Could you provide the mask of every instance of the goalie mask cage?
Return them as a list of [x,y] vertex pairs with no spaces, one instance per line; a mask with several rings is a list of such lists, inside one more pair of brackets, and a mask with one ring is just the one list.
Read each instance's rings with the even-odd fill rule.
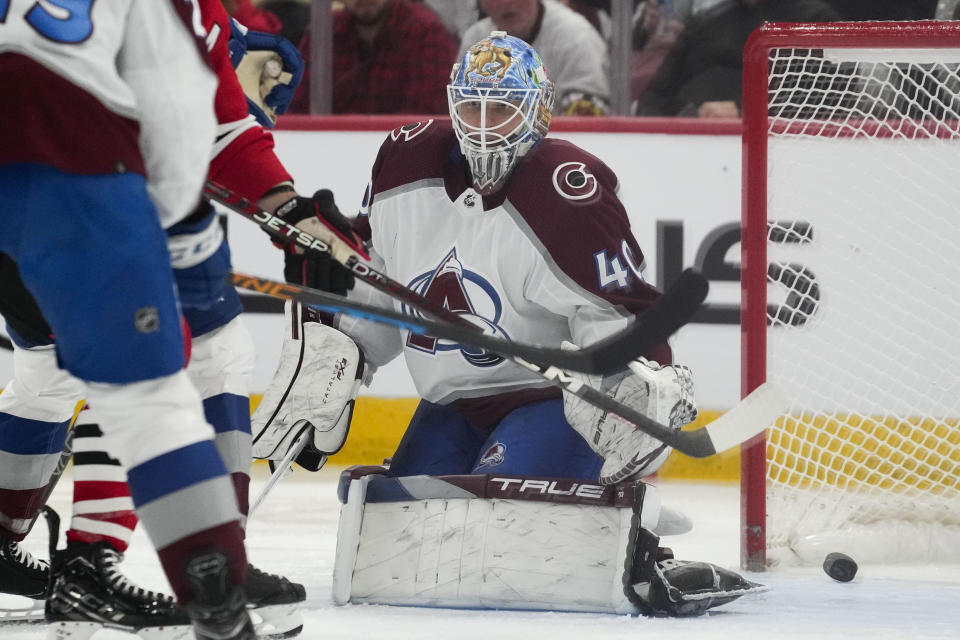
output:
[[770,24],[753,33],[744,53],[744,118],[742,276],[742,386],[745,394],[767,379],[777,381],[791,399],[791,409],[768,430],[765,441],[747,443],[742,456],[742,564],[756,571],[772,565],[820,563],[831,550],[845,552],[861,562],[960,561],[960,243],[960,23],[926,21],[914,23]]

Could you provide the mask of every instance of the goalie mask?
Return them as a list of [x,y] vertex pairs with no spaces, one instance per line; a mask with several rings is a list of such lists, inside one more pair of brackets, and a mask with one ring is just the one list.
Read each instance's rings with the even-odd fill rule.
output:
[[453,68],[450,83],[447,88],[450,116],[461,150],[468,162],[474,187],[480,194],[489,195],[500,189],[523,156],[548,133],[553,103],[553,86],[538,54],[530,45],[501,31],[493,31],[490,36],[471,47]]

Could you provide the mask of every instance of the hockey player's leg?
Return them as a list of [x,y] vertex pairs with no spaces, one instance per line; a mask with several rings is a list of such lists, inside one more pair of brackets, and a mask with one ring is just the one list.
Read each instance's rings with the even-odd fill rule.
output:
[[[102,176],[71,176],[50,169],[20,170],[34,182],[12,241],[0,247],[13,251],[22,276],[55,333],[61,366],[86,382],[86,398],[99,412],[105,434],[115,439],[116,455],[126,469],[132,497],[179,600],[186,605],[200,637],[244,638],[252,635],[241,586],[246,562],[234,489],[212,441],[213,431],[203,418],[201,400],[185,374],[179,311],[173,289],[165,236],[141,175],[125,174]],[[15,241],[40,236],[44,242]]]
[[[184,371],[166,377],[122,386],[88,384],[88,400],[98,411],[114,452],[127,469],[127,478],[133,501],[179,601],[184,604],[200,638],[253,637],[241,587],[246,566],[240,521],[233,485],[212,440],[212,429],[203,421],[200,400]],[[51,598],[50,608],[56,611],[59,602]]]
[[559,397],[522,406],[512,411],[503,418],[484,443],[470,473],[489,473],[581,479],[595,482],[604,460],[592,450],[578,433],[571,428],[564,418],[563,402]]
[[[248,386],[254,363],[254,349],[252,340],[239,315],[239,299],[234,289],[229,289],[222,300],[208,310],[187,310],[185,314],[194,334],[192,354],[187,372],[203,398],[204,414],[215,430],[215,443],[232,479],[241,513],[245,518],[249,501],[249,473],[251,461],[251,429]],[[249,564],[246,568],[246,594],[258,637],[265,638],[284,638],[298,635],[303,627],[302,617],[298,610],[306,596],[304,587],[283,577],[264,572]]]
[[0,399],[0,593],[32,599],[31,605],[0,606],[0,620],[29,619],[42,620],[42,602],[46,592],[49,570],[46,562],[34,558],[18,545],[29,531],[59,476],[58,469],[70,419],[81,396],[80,382],[57,367],[53,345],[39,345],[27,350],[24,340],[15,334],[14,378],[6,384]]
[[122,572],[120,565],[138,521],[120,461],[109,454],[115,449],[103,434],[97,412],[86,406],[79,415],[73,428],[74,462],[74,498],[71,525],[66,534],[67,548],[53,553],[53,573],[48,598],[47,621],[51,623],[52,634],[70,634],[95,633],[101,626],[101,613],[88,603],[98,601],[108,604],[111,609],[109,627],[136,633],[152,640],[170,640],[193,637],[188,615],[170,596],[144,589],[130,581]]
[[482,430],[470,425],[459,410],[421,400],[390,462],[389,475],[394,476],[459,474],[469,472],[481,446],[488,434]]

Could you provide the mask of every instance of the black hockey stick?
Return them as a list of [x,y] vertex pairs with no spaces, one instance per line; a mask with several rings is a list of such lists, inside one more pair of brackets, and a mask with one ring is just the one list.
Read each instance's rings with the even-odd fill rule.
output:
[[674,285],[646,312],[638,316],[626,329],[579,350],[569,350],[521,344],[483,333],[480,328],[455,315],[456,322],[415,317],[395,310],[360,303],[338,295],[301,286],[236,272],[232,274],[232,282],[236,287],[286,300],[293,300],[333,312],[342,312],[365,319],[390,325],[422,335],[427,335],[490,351],[514,359],[522,359],[525,366],[541,367],[530,363],[549,362],[552,367],[597,374],[620,370],[629,362],[663,341],[687,321],[699,307],[706,294],[707,284],[704,278],[692,270],[684,271]]
[[[445,323],[423,320],[393,311],[358,304],[336,295],[296,285],[234,273],[234,285],[240,288],[319,307],[331,311],[340,311],[440,338],[458,341],[463,337],[464,343],[499,353],[565,390],[602,409],[635,424],[638,429],[692,457],[708,457],[757,435],[772,423],[786,408],[787,402],[776,388],[770,385],[762,385],[722,417],[699,429],[690,431],[677,431],[659,423],[591,387],[563,369],[586,370],[587,365],[604,365],[610,362],[593,362],[598,345],[605,350],[613,350],[616,338],[629,330],[581,350],[571,351],[520,345],[488,336]],[[659,309],[666,314],[675,296],[682,298],[688,294],[690,285],[682,281],[691,277],[698,282],[702,277],[691,271],[686,271],[647,314]],[[625,350],[616,359],[625,364],[647,349],[641,349],[628,355]],[[588,355],[585,361],[569,361],[572,354]],[[639,316],[633,327],[644,324],[645,314]],[[598,367],[607,371],[623,368],[623,364],[617,367]],[[616,350],[625,349],[617,344]]]
[[[328,254],[352,272],[357,278],[421,313],[475,331],[481,330],[461,316],[374,269],[365,262],[369,257],[363,248],[356,246],[334,229],[329,229],[334,238],[328,242],[314,236],[259,207],[245,198],[218,184],[208,181],[204,188],[204,195],[251,220],[280,242],[301,248],[308,254]],[[687,322],[705,298],[708,287],[706,279],[689,270],[683,273],[671,289],[673,300],[659,301],[656,306],[645,314],[654,313],[647,322],[650,335],[646,347],[632,355],[641,354],[665,340]]]
[[[278,240],[301,248],[307,253],[328,254],[353,272],[356,277],[419,312],[471,332],[478,333],[482,330],[450,310],[372,268],[364,260],[368,258],[361,247],[356,247],[332,229],[334,240],[326,242],[292,225],[224,187],[208,181],[204,188],[204,195],[253,221]],[[552,362],[557,366],[590,373],[597,373],[616,370],[665,340],[688,321],[706,297],[708,287],[706,279],[690,270],[682,274],[666,294],[631,327],[611,339],[592,345],[592,362],[584,358],[571,358],[569,353],[556,350]],[[489,347],[458,337],[441,335],[435,332],[431,335],[494,351],[498,353],[536,359],[537,353],[503,353],[494,347],[504,341],[498,340]],[[418,333],[423,332],[408,326],[412,317],[391,312],[394,318],[409,323],[403,327]],[[370,307],[361,310],[355,306],[353,315],[366,311],[383,314],[389,311]]]
[[[693,457],[707,457],[748,439],[769,426],[787,404],[777,392],[765,387],[759,388],[724,417],[731,415],[729,421],[720,419],[698,430],[678,432],[656,422],[569,376],[561,368],[581,370],[555,361],[550,365],[536,364],[518,354],[513,360],[592,404],[634,423],[641,430]],[[205,195],[252,220],[271,235],[285,243],[301,247],[307,252],[329,253],[362,280],[413,308],[449,323],[475,328],[462,317],[436,304],[360,261],[361,254],[345,240],[334,242],[335,247],[299,229],[222,186],[207,181],[204,191]],[[622,365],[664,340],[686,322],[706,296],[707,282],[695,272],[686,271],[664,297],[668,296],[684,278],[701,278],[702,295],[687,315],[683,316],[681,305],[669,310],[677,315],[669,316],[667,307],[661,307],[666,300],[662,299],[649,313],[659,306],[664,313],[657,327],[664,332],[659,336],[649,335],[649,347],[633,352]],[[756,410],[742,417],[750,419],[737,420],[747,407],[769,407],[761,416]],[[781,409],[766,422],[766,415],[775,413],[771,406]],[[622,368],[610,366],[607,371]]]

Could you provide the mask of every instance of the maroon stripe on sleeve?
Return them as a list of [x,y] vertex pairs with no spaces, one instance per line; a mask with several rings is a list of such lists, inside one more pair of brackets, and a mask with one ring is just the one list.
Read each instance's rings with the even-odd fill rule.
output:
[[[172,5],[176,13],[180,18],[188,32],[191,36],[203,61],[212,69],[213,67],[205,41],[206,33],[203,32],[201,7],[205,5],[203,12],[211,11],[210,6],[215,2],[220,2],[220,0],[168,0]],[[201,32],[196,31],[198,26]]]

